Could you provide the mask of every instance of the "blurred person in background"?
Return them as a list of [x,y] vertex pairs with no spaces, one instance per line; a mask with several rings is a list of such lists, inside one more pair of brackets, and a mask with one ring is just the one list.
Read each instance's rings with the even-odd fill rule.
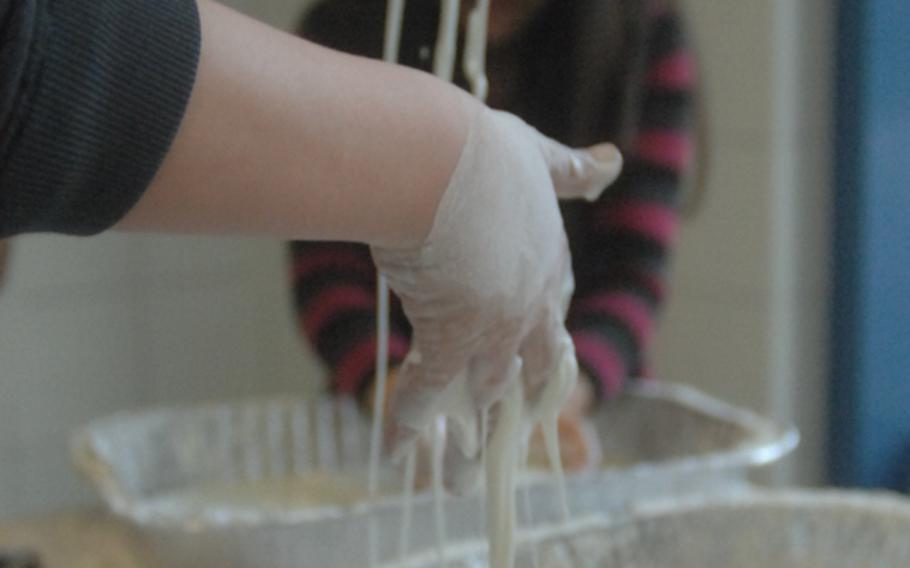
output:
[[[615,397],[632,379],[649,376],[649,353],[657,316],[667,296],[668,261],[676,236],[683,189],[694,163],[696,66],[678,6],[671,0],[492,0],[489,21],[487,63],[490,107],[513,112],[545,134],[569,145],[586,145],[604,139],[616,142],[625,158],[624,170],[617,182],[596,201],[562,203],[562,211],[571,248],[576,286],[566,325],[575,343],[581,373],[575,393],[564,407],[560,422],[564,463],[570,468],[584,467],[591,455],[582,436],[581,419],[601,401]],[[366,403],[371,400],[376,350],[376,274],[367,246],[348,243],[293,242],[291,273],[300,329],[330,369],[330,390],[355,397]],[[305,16],[299,28],[300,35],[337,50],[379,58],[382,52],[386,0],[324,0]],[[440,2],[407,2],[400,54],[401,64],[431,71]],[[390,346],[390,386],[409,349],[410,328],[399,303],[392,299]],[[462,33],[473,1],[462,5]],[[455,82],[466,89],[468,82],[459,68]]]

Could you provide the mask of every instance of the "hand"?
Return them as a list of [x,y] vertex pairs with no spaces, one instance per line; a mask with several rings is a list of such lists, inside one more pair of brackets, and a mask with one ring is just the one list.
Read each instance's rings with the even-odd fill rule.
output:
[[[557,425],[560,444],[560,456],[564,469],[568,472],[574,472],[595,466],[601,454],[600,446],[594,429],[585,423],[593,409],[595,395],[591,380],[584,372],[580,372],[578,382],[562,408]],[[431,443],[424,435],[417,439],[417,467],[415,480],[416,490],[429,488],[431,476]],[[528,467],[541,470],[549,470],[551,466],[546,450],[541,428],[536,427],[529,441],[528,456]],[[399,368],[389,368],[384,403],[384,412],[388,415],[391,394],[395,389]],[[368,413],[374,408],[375,389],[371,387],[366,401]]]
[[[593,451],[595,447],[582,419],[565,417],[561,415],[558,419],[557,428],[560,446],[560,458],[565,472],[576,472],[592,466],[595,453]],[[530,439],[528,451],[528,467],[533,470],[550,471],[552,466],[547,453],[542,430],[537,426]]]
[[510,381],[523,380],[526,397],[532,405],[561,362],[560,357],[574,357],[573,350],[564,347],[571,340],[563,324],[573,287],[569,251],[556,196],[593,198],[618,175],[622,160],[613,146],[596,147],[597,154],[571,150],[543,136],[514,116],[481,108],[472,122],[464,149],[437,210],[432,229],[422,246],[412,249],[372,248],[375,261],[401,299],[413,329],[412,348],[400,371],[392,408],[391,441],[394,454],[400,455],[428,425],[432,417],[442,414],[461,418],[449,432],[463,456],[471,460],[477,456],[476,420],[472,429],[466,414],[484,409],[498,401]]

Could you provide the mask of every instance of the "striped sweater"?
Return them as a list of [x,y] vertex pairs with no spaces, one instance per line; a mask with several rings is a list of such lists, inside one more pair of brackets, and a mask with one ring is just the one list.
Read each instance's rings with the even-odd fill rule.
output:
[[[648,376],[648,350],[654,334],[655,318],[665,298],[668,257],[677,232],[679,192],[693,154],[693,95],[696,68],[686,43],[682,22],[672,3],[665,0],[624,1],[641,9],[633,25],[613,25],[640,48],[623,48],[621,64],[601,65],[585,59],[578,44],[604,36],[603,28],[590,29],[594,19],[557,1],[563,9],[542,14],[521,39],[521,98],[506,107],[548,135],[574,145],[628,137],[624,145],[625,169],[619,180],[597,202],[563,204],[577,287],[566,324],[574,339],[579,362],[601,397],[615,396],[630,377]],[[362,395],[370,384],[375,365],[375,269],[366,246],[360,244],[296,242],[291,244],[293,292],[301,329],[331,370],[331,388],[337,392]],[[303,35],[334,48],[363,55],[378,56],[382,45],[384,1],[354,0],[329,0],[315,9],[304,22]],[[433,45],[436,23],[435,2],[408,2],[401,54],[402,63],[426,69],[432,60],[425,47]],[[393,364],[401,362],[408,351],[410,328],[398,302],[392,298],[390,357]],[[578,92],[597,92],[592,111],[583,116],[572,106]]]

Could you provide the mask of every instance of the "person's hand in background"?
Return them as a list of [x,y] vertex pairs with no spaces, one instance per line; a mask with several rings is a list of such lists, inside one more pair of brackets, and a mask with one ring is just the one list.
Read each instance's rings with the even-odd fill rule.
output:
[[574,389],[562,408],[560,416],[572,420],[580,420],[589,416],[595,408],[596,396],[592,379],[585,374],[584,371],[580,371],[578,380]]

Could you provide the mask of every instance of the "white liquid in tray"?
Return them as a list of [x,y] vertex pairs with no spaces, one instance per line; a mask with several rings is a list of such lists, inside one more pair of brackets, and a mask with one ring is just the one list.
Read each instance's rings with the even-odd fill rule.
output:
[[334,472],[313,472],[297,477],[282,478],[257,481],[209,483],[164,494],[150,501],[148,506],[152,509],[163,510],[217,510],[286,511],[329,506],[348,506],[365,501],[368,497],[366,479],[361,475],[346,475]]

